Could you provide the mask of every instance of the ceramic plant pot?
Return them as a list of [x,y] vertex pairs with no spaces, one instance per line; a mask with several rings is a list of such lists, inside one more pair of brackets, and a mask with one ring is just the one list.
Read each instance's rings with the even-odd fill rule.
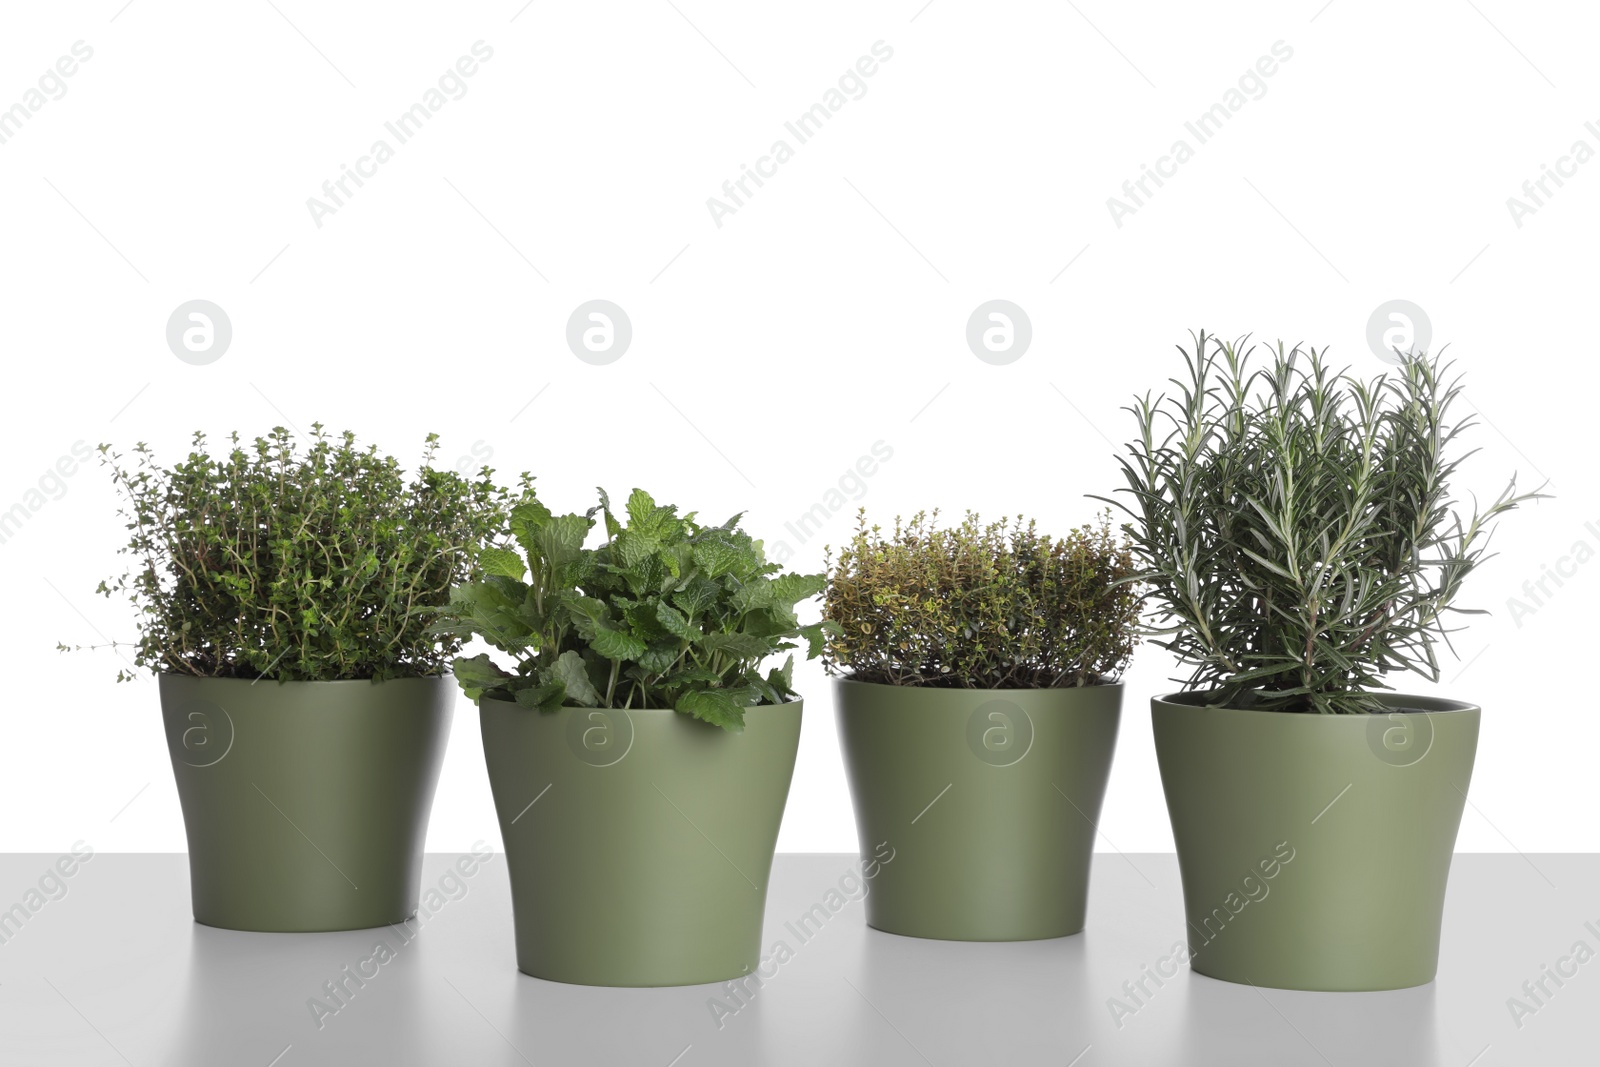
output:
[[446,744],[456,692],[453,678],[427,677],[384,681],[277,682],[167,675],[158,679],[164,724],[188,840],[194,918],[205,925],[255,931],[322,931],[374,927],[406,920],[416,911],[426,827]]
[[1193,970],[1226,981],[1304,990],[1379,990],[1422,985],[1435,977],[1447,876],[1474,762],[1481,712],[1473,705],[1426,697],[1384,695],[1388,715],[1303,714],[1202,707],[1203,696],[1181,694],[1152,700],[1154,738],[1182,876]]
[[835,683],[839,730],[854,806],[863,859],[892,850],[893,860],[881,865],[865,901],[868,925],[892,933],[949,940],[1004,941],[1060,937],[1082,931],[1096,828],[1115,747],[1122,691],[1121,685],[1047,689],[973,690],[896,686],[841,679]]
[[546,713],[487,698],[479,705],[484,749],[513,893],[518,969],[533,976],[560,982],[608,986],[673,986],[730,980],[755,971],[759,961],[767,884],[801,734],[802,702],[748,708],[744,731],[733,734],[668,709],[617,711],[569,707]]

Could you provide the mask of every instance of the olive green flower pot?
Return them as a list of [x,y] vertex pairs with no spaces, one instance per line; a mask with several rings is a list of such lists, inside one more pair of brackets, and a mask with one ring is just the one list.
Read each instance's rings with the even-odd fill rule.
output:
[[882,864],[865,902],[868,925],[891,933],[948,940],[1005,941],[1061,937],[1083,930],[1090,867],[1097,824],[1115,747],[1122,691],[1121,685],[1049,689],[970,690],[880,685],[839,678],[835,684],[839,728],[863,859],[891,848],[893,860]]
[[1381,990],[1421,985],[1435,978],[1447,876],[1474,763],[1481,711],[1473,705],[1428,697],[1385,695],[1380,698],[1395,711],[1376,715],[1319,715],[1202,707],[1204,694],[1180,694],[1152,700],[1154,738],[1182,876],[1192,968],[1209,977],[1267,987],[1335,991]]
[[158,678],[164,725],[187,834],[194,918],[205,925],[252,931],[324,931],[373,927],[406,920],[416,911],[426,826],[447,741],[455,695],[453,678],[429,677],[383,681],[271,682],[164,674]]
[[509,701],[486,699],[479,704],[484,750],[502,834],[513,899],[518,968],[529,975],[559,982],[604,986],[671,986],[727,981],[755,971],[760,959],[762,924],[772,860],[798,748],[802,715],[801,701],[748,708],[743,732],[731,733],[670,710],[525,709]]

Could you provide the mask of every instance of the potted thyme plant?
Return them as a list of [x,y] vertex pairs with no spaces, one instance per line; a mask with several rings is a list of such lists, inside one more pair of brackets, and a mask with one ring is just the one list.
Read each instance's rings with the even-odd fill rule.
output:
[[1438,356],[1409,358],[1391,375],[1364,382],[1329,369],[1324,351],[1276,348],[1265,366],[1252,367],[1252,349],[1198,334],[1175,396],[1135,402],[1139,435],[1122,461],[1133,548],[1154,609],[1152,635],[1191,670],[1182,692],[1152,700],[1156,748],[1182,873],[1193,969],[1216,979],[1315,990],[1374,990],[1420,985],[1435,977],[1446,880],[1476,751],[1480,710],[1469,702],[1393,693],[1385,678],[1397,670],[1439,679],[1436,645],[1453,630],[1448,619],[1464,579],[1482,562],[1492,522],[1540,493],[1517,494],[1514,480],[1491,504],[1463,516],[1449,487],[1460,466],[1456,440],[1472,423],[1451,416],[1461,386]]
[[99,593],[128,598],[138,614],[131,664],[158,675],[163,720],[187,832],[194,917],[205,925],[261,931],[312,931],[372,927],[405,920],[416,911],[425,830],[451,721],[454,687],[444,674],[461,641],[429,630],[452,585],[471,577],[479,545],[504,523],[511,496],[484,470],[477,480],[431,466],[437,438],[428,436],[420,468],[408,479],[396,460],[315,427],[306,448],[285,428],[212,454],[198,432],[188,458],[167,467],[141,442],[129,461],[106,445],[99,450],[122,500],[132,569],[100,585]]
[[[543,979],[615,987],[681,985],[736,979],[757,968],[768,878],[798,747],[803,704],[792,688],[793,658],[763,673],[763,662],[804,640],[817,655],[823,624],[800,625],[794,605],[822,591],[823,576],[783,573],[734,519],[709,527],[635,489],[619,517],[602,491],[599,506],[583,514],[555,515],[532,495],[513,509],[509,526],[522,552],[491,548],[484,553],[485,577],[455,589],[438,631],[458,639],[479,638],[511,658],[508,670],[486,653],[454,661],[455,676],[480,709],[483,745],[511,880],[519,970]],[[604,541],[584,547],[598,513],[604,517]]]
[[926,938],[999,941],[1059,937],[1082,931],[1094,837],[1117,736],[1122,688],[1117,678],[1131,656],[1138,610],[1132,556],[1103,520],[1054,540],[1021,520],[984,525],[971,513],[956,527],[940,529],[935,515],[919,514],[887,534],[861,517],[853,538],[830,566],[824,616],[835,625],[826,640],[825,666],[835,676],[838,723],[864,858],[885,845],[894,849],[895,863],[883,866],[866,901],[868,923],[879,930]]

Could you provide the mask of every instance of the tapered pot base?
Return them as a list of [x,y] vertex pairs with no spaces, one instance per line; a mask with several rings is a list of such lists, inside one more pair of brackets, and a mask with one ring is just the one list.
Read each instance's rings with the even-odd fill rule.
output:
[[760,963],[762,925],[768,880],[801,732],[802,702],[747,708],[745,730],[734,734],[665,709],[631,711],[566,708],[544,713],[490,698],[480,704],[484,749],[502,833],[512,890],[518,966],[523,973],[553,981],[598,986],[671,986],[726,981],[753,973]]
[[395,679],[387,681],[277,682],[162,675],[159,680],[163,720],[187,834],[194,918],[203,925],[251,931],[302,932],[368,928],[403,921],[416,912],[426,827],[449,731],[455,695],[454,679],[436,677]]
[[1154,738],[1182,876],[1191,966],[1196,972],[1222,980],[1278,988],[1330,991],[1385,990],[1425,984],[1435,977],[1446,882],[1475,756],[1480,714],[1476,706],[1434,698],[1384,695],[1390,714],[1318,715],[1202,707],[1200,695],[1182,694],[1152,700]]
[[866,899],[867,924],[892,934],[949,940],[1010,941],[1068,936],[1083,930],[1095,830],[1114,751],[1120,711],[1121,685],[1021,690],[973,690],[890,686],[840,679],[835,684],[839,732],[854,804],[862,859],[874,869]]

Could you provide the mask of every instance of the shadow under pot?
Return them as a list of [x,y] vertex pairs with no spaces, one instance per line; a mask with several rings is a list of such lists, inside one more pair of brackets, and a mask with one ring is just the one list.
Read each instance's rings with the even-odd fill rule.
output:
[[1360,991],[1402,988],[1430,982],[1436,974],[1447,877],[1475,758],[1481,711],[1470,704],[1420,696],[1381,695],[1387,714],[1288,713],[1202,706],[1207,695],[1187,693],[1152,699],[1154,739],[1182,877],[1192,969],[1224,981],[1299,990]]
[[1122,693],[1121,684],[1069,688],[988,690],[897,686],[835,680],[839,730],[855,811],[862,859],[875,858],[865,904],[868,925],[890,933],[947,940],[1006,941],[1051,938],[1079,933],[1084,927],[1088,879],[1098,819],[1115,748]]
[[417,909],[425,833],[449,731],[455,695],[454,679],[438,677],[286,683],[164,674],[158,678],[165,731],[186,828],[194,918],[204,925],[251,931],[303,932],[369,928],[407,920]]
[[602,986],[675,986],[732,980],[755,972],[760,962],[762,923],[773,856],[798,749],[802,701],[747,708],[743,732],[731,733],[668,709],[601,709],[566,707],[545,713],[493,698],[479,702],[484,752],[502,834],[512,893],[518,968],[533,977],[567,983]]

